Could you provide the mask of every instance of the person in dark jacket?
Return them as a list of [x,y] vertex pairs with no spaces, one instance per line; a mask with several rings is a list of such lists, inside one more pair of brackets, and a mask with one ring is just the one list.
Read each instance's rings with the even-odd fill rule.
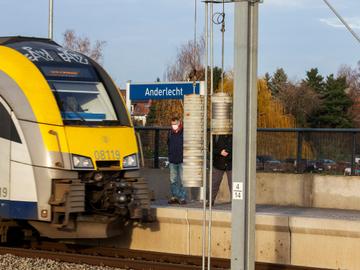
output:
[[173,204],[177,203],[182,204],[186,204],[186,191],[182,185],[183,169],[182,165],[183,161],[183,127],[182,123],[178,117],[173,117],[171,123],[171,130],[168,136],[168,153],[170,173],[171,193],[171,197],[168,204]]
[[230,190],[230,195],[232,190],[232,135],[220,135],[214,136],[213,143],[213,160],[212,183],[212,196],[211,201],[212,205],[214,205],[215,200],[218,193],[221,182],[225,173],[227,174],[228,185]]

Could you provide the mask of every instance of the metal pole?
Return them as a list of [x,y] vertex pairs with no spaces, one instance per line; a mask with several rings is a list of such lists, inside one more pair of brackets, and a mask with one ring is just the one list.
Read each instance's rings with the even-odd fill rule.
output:
[[354,32],[350,26],[342,17],[336,10],[327,0],[323,0],[325,3],[332,11],[337,17],[344,25],[353,36],[354,36],[356,40],[360,43],[360,37]]
[[159,149],[160,133],[160,129],[156,128],[158,129],[155,129],[154,146],[155,147],[154,152],[154,168],[158,169],[159,167]]
[[302,173],[301,169],[302,155],[302,150],[303,136],[303,132],[299,131],[298,133],[297,131],[297,162],[296,167],[297,173]]
[[257,55],[258,49],[257,45],[258,41],[258,1],[246,1],[235,3],[235,52],[234,77],[233,131],[233,175],[232,208],[232,252],[231,269],[236,270],[254,270],[255,266],[255,196],[256,174],[256,137],[257,115]]
[[351,161],[351,175],[354,176],[355,174],[355,164],[356,148],[356,132],[352,133],[352,144]]
[[202,236],[202,270],[205,270],[206,262],[206,219],[207,221],[206,215],[207,183],[207,106],[208,84],[208,20],[209,15],[208,10],[208,4],[206,1],[205,6],[205,54],[204,58],[205,70],[205,91],[204,96],[205,94],[204,109],[204,155],[203,178],[203,213]]
[[126,105],[128,109],[130,116],[131,119],[131,112],[132,114],[131,107],[130,93],[131,81],[130,79],[126,84]]
[[49,0],[49,12],[48,29],[48,37],[49,39],[53,39],[53,0]]
[[194,11],[195,9],[194,18],[194,35],[193,52],[193,66],[194,70],[193,86],[193,94],[195,94],[196,87],[196,83],[197,77],[196,79],[197,73],[197,66],[196,68],[197,62],[197,24],[197,0],[194,0]]
[[224,91],[224,87],[225,65],[224,60],[225,62],[225,0],[223,0],[222,5],[222,13],[223,19],[221,27],[222,44],[221,53],[221,69],[222,67],[221,73],[221,90],[222,94]]
[[[209,204],[209,209],[208,232],[208,270],[212,269],[211,268],[211,251],[212,229],[212,191],[213,193],[212,187],[213,177],[212,179],[213,163],[213,137],[211,120],[210,121],[210,161],[209,168],[210,166],[209,175],[209,196],[208,200]],[[214,88],[214,34],[214,23],[211,21],[214,15],[213,2],[210,2],[210,14],[211,18],[210,29],[210,65],[211,75],[210,73],[211,87],[210,94],[212,99]],[[212,106],[210,106],[210,120],[212,117]]]

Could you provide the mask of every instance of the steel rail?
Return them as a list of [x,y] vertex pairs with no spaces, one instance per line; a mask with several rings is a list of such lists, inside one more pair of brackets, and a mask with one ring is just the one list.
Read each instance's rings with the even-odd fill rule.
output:
[[[201,268],[202,260],[201,256],[192,256],[154,252],[127,249],[123,248],[116,248],[75,245],[71,245],[53,242],[32,242],[27,248],[9,247],[0,247],[0,254],[10,254],[21,257],[40,258],[55,260],[65,262],[114,267],[138,270],[166,270],[170,269],[174,270],[191,269],[196,270]],[[256,270],[325,270],[327,269],[296,266],[262,263],[256,262]],[[230,269],[230,259],[212,258],[211,265],[211,270],[219,270]]]

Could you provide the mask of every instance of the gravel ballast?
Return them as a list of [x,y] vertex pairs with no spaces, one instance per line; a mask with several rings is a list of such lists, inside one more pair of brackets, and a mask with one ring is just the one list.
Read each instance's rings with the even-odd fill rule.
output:
[[100,266],[93,266],[85,264],[79,264],[60,262],[52,260],[46,259],[34,258],[30,258],[20,257],[8,254],[4,255],[0,255],[0,269],[3,270],[63,270],[124,270],[124,269],[108,267]]

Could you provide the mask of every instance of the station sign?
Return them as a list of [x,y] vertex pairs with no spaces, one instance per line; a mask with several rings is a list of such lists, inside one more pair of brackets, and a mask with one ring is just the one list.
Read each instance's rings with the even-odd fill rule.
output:
[[150,100],[173,99],[183,99],[185,95],[196,93],[194,94],[200,94],[201,83],[196,81],[195,90],[193,82],[160,82],[158,83],[129,83],[128,87],[129,95],[129,99],[134,101],[139,100]]

